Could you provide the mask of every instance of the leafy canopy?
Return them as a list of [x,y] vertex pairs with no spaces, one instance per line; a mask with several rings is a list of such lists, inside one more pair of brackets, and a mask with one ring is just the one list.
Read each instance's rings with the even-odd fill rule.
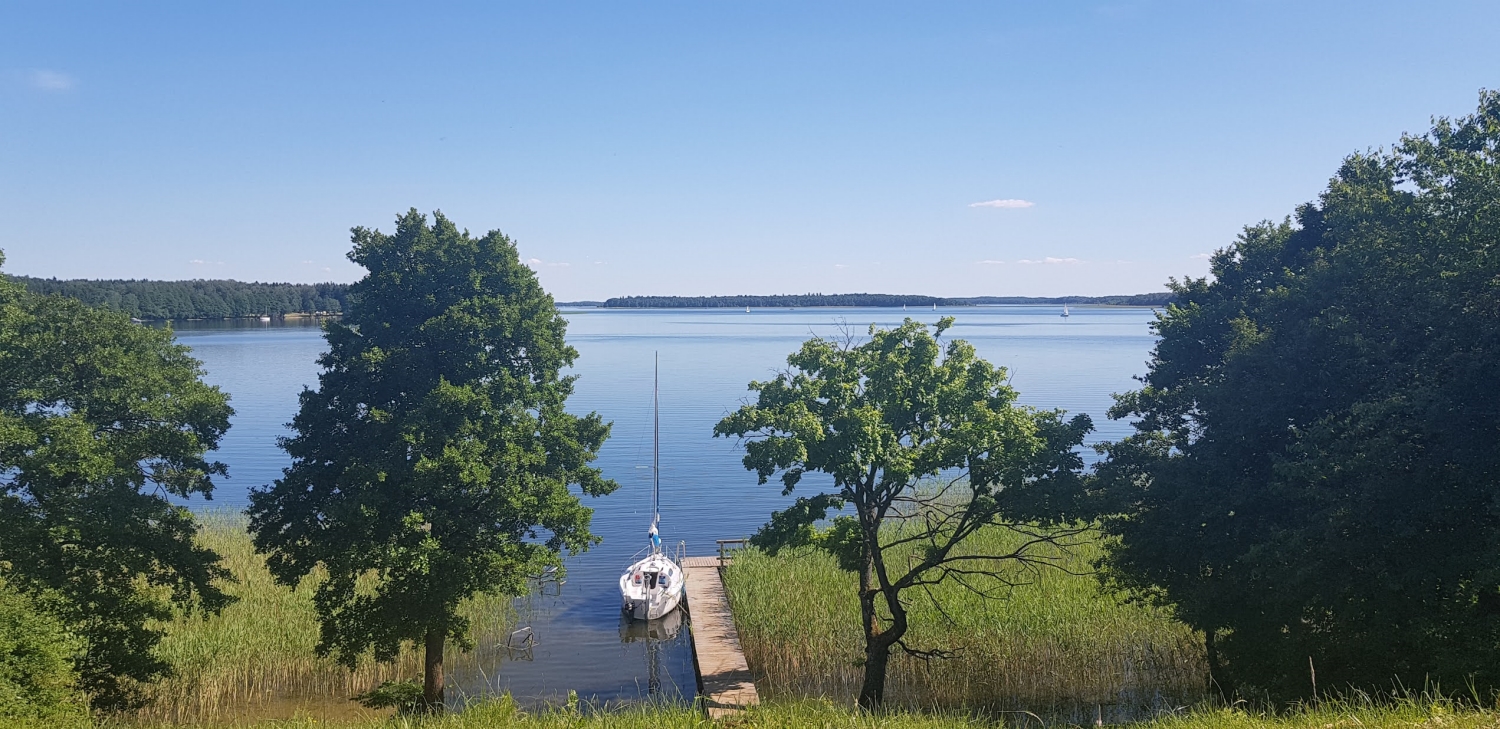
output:
[[318,390],[304,390],[291,435],[280,443],[294,461],[277,483],[251,493],[251,530],[276,579],[292,585],[321,565],[328,570],[314,597],[322,627],[318,650],[352,664],[367,649],[384,661],[395,657],[403,641],[426,641],[431,660],[434,642],[450,636],[467,645],[468,624],[456,611],[460,601],[481,592],[523,594],[527,576],[599,541],[589,531],[591,513],[569,486],[595,497],[617,487],[590,465],[610,429],[596,413],[578,417],[563,410],[575,378],[560,374],[578,355],[564,340],[566,323],[507,237],[496,231],[474,238],[437,212],[430,223],[413,209],[398,218],[395,234],[355,227],[350,259],[369,270],[349,291],[356,305],[343,323],[328,323]]
[[136,326],[124,314],[92,308],[65,297],[35,295],[0,277],[0,561],[11,565],[7,578],[21,592],[54,596],[46,602],[87,644],[76,661],[83,687],[100,707],[122,707],[134,701],[134,684],[162,676],[169,667],[151,653],[162,633],[153,625],[172,616],[172,604],[213,612],[231,602],[214,581],[230,577],[213,552],[194,544],[195,523],[189,511],[168,499],[212,495],[212,476],[225,474],[225,465],[204,459],[230,425],[226,394],[201,382],[202,368],[166,329]]
[[[1074,449],[1092,427],[1086,415],[1064,422],[1059,411],[1039,411],[1018,405],[1005,370],[978,358],[972,346],[961,339],[942,345],[938,337],[954,323],[948,316],[931,328],[910,319],[894,330],[870,329],[870,340],[860,343],[813,338],[788,358],[789,369],[770,381],[749,384],[758,398],[717,423],[715,435],[746,437],[744,465],[757,473],[762,485],[779,472],[785,494],[791,494],[812,471],[827,479],[825,489],[774,515],[753,541],[769,551],[813,541],[835,553],[844,569],[860,571],[860,595],[866,650],[862,706],[881,703],[888,654],[894,646],[924,658],[939,655],[904,643],[908,622],[906,590],[951,578],[968,583],[1011,565],[1040,565],[1035,552],[1076,532],[1041,528],[1076,518],[1080,508],[1082,463]],[[990,527],[1011,528],[1031,536],[1023,548],[1000,556],[964,549],[971,535]],[[836,517],[829,531],[816,534],[813,524],[848,506],[855,513]],[[887,560],[887,552],[894,549],[920,558]]]
[[1310,659],[1321,686],[1389,686],[1393,677],[1413,685],[1431,680],[1456,690],[1471,680],[1486,690],[1500,685],[1500,451],[1500,124],[1500,93],[1484,92],[1477,113],[1457,120],[1439,119],[1428,135],[1404,137],[1392,150],[1349,156],[1318,201],[1298,208],[1295,221],[1254,225],[1212,259],[1212,278],[1173,283],[1178,300],[1154,324],[1160,337],[1143,388],[1120,398],[1113,417],[1137,417],[1136,434],[1110,446],[1099,476],[1121,515],[1106,524],[1119,539],[1104,565],[1114,583],[1175,608],[1184,620],[1207,633],[1220,685],[1295,697],[1311,693]]

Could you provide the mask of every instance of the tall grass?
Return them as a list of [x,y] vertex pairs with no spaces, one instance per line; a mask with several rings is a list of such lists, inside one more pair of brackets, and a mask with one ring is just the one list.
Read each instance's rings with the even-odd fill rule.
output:
[[[1016,585],[1002,592],[1002,599],[988,599],[956,584],[942,583],[926,594],[916,589],[903,593],[910,598],[910,646],[955,652],[955,658],[923,661],[897,652],[888,669],[886,697],[889,706],[993,712],[1026,711],[1074,722],[1091,723],[1099,712],[1106,721],[1144,716],[1201,700],[1207,675],[1199,636],[1158,609],[1131,604],[1101,593],[1089,570],[1100,549],[1092,540],[1056,554],[1063,568],[1007,575]],[[807,549],[771,557],[750,549],[736,558],[723,574],[741,641],[763,697],[786,699],[820,696],[851,704],[861,683],[863,643],[857,599],[857,575],[839,570],[827,552]],[[1020,542],[1013,533],[997,527],[975,535],[971,553],[1005,553]]]
[[[210,721],[233,717],[286,717],[300,714],[320,718],[359,718],[385,715],[362,709],[348,698],[387,680],[409,679],[421,674],[421,656],[409,648],[391,665],[365,659],[352,671],[331,660],[314,655],[319,631],[311,596],[321,576],[312,574],[293,590],[274,583],[262,556],[255,553],[242,515],[210,514],[201,518],[200,542],[219,553],[238,582],[224,587],[240,600],[210,619],[182,614],[162,628],[167,632],[157,652],[173,666],[174,675],[146,689],[152,701],[138,716],[147,721]],[[463,606],[479,645],[502,642],[516,615],[508,598],[482,597]],[[450,651],[446,657],[449,672],[455,672],[473,655]]]
[[[307,729],[335,726],[351,729],[484,729],[502,727],[521,729],[707,729],[712,726],[746,729],[957,729],[971,727],[1042,729],[1046,725],[1025,713],[986,718],[958,712],[920,713],[898,710],[867,714],[824,700],[782,701],[755,707],[742,716],[715,725],[704,718],[702,712],[687,706],[637,706],[618,711],[580,713],[559,709],[528,714],[504,697],[475,702],[459,713],[424,719],[408,717],[372,718],[326,721],[305,715],[277,721],[246,722],[226,720],[195,722],[194,727],[254,726]],[[1456,704],[1445,699],[1422,695],[1374,700],[1357,696],[1274,712],[1254,711],[1241,706],[1180,712],[1135,724],[1136,729],[1479,729],[1500,726],[1500,716],[1492,707]],[[159,724],[78,717],[59,723],[0,719],[0,729],[146,729]]]

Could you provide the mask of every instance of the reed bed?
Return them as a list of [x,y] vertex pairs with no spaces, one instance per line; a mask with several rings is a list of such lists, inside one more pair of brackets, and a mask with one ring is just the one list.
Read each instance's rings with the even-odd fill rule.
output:
[[[255,553],[242,515],[212,513],[201,518],[200,542],[218,552],[238,581],[225,589],[240,599],[220,614],[206,619],[184,614],[162,627],[166,634],[157,652],[173,666],[174,675],[146,688],[151,703],[136,716],[142,721],[175,723],[213,721],[233,717],[285,717],[299,714],[325,718],[372,718],[387,713],[364,710],[348,698],[388,680],[403,680],[421,676],[421,657],[414,649],[405,650],[394,663],[382,664],[366,658],[353,670],[314,654],[319,632],[312,597],[319,576],[311,575],[293,590],[274,583],[262,556]],[[510,598],[483,597],[464,606],[480,646],[502,642],[516,619]],[[444,658],[453,674],[474,656],[454,650]]]
[[[1126,602],[1101,592],[1090,572],[1100,546],[1089,540],[1056,555],[1062,568],[1006,575],[1015,585],[988,599],[958,585],[943,583],[925,594],[915,589],[905,593],[910,599],[910,646],[955,652],[955,658],[922,660],[895,653],[887,673],[886,703],[911,709],[998,712],[1026,711],[1073,723],[1132,720],[1203,700],[1207,671],[1200,637],[1161,610]],[[856,594],[857,575],[839,570],[828,553],[805,548],[771,557],[751,549],[743,553],[725,570],[724,579],[744,650],[762,696],[777,700],[823,697],[852,704],[861,683],[863,642]],[[997,528],[976,534],[971,553],[1005,553],[1019,541],[1010,531]]]

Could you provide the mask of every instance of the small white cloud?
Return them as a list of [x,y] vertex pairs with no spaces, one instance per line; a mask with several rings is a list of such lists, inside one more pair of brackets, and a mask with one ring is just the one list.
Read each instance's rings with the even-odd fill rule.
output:
[[324,272],[331,272],[331,268],[329,267],[323,267],[322,270]]
[[76,80],[68,74],[61,72],[43,69],[35,69],[25,73],[25,78],[28,84],[37,89],[53,92],[62,92],[70,90],[76,86]]
[[1072,257],[1062,258],[1049,256],[1041,259],[1021,259],[1016,262],[1020,264],[1044,264],[1048,265],[1067,264],[1078,264],[1085,263],[1085,261]]
[[527,258],[527,264],[531,266],[538,266],[543,264],[543,260],[536,258]]
[[1197,259],[1206,260],[1212,258],[1212,254],[1206,253],[1199,253],[1190,256],[1189,259]]
[[985,207],[989,208],[1012,209],[1020,209],[1034,207],[1034,202],[1021,199],[998,199],[994,200],[973,203],[968,206],[974,208]]
[[845,269],[851,267],[846,264],[833,264],[834,269]]
[[301,263],[305,265],[310,265],[315,264],[315,260],[302,260]]
[[526,264],[534,268],[539,267],[568,267],[572,264],[565,262],[547,262],[541,259],[535,257],[527,259]]
[[979,264],[984,265],[1002,265],[1006,262],[1002,260],[990,259],[986,259],[984,260],[978,261]]
[[220,266],[224,265],[224,261],[208,261],[201,259],[191,259],[188,264],[195,265],[209,265]]
[[605,261],[594,261],[593,264],[596,265],[605,265]]
[[201,265],[205,263],[205,261],[201,259],[193,259],[188,262],[194,265]]

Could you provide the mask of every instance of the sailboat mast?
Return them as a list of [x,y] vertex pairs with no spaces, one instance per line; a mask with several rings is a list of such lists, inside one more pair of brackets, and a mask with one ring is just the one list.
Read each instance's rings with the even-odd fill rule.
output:
[[652,466],[653,480],[653,527],[659,518],[659,416],[659,351],[655,355],[655,365],[653,389],[653,462]]

